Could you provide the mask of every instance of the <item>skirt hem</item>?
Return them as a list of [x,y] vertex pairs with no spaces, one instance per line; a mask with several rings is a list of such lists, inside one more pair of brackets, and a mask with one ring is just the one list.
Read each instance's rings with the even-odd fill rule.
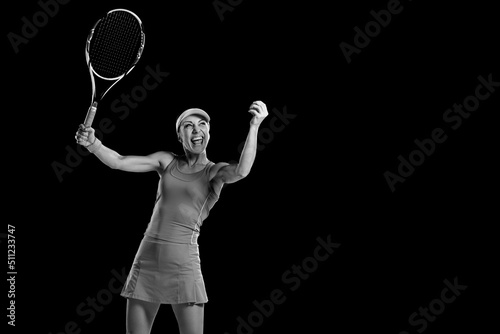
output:
[[203,301],[194,301],[190,300],[182,301],[164,301],[147,297],[135,294],[126,294],[122,293],[121,296],[128,299],[130,298],[144,301],[148,302],[164,304],[173,304],[171,305],[180,304],[192,303],[197,304],[204,304],[208,302],[208,299],[207,299]]

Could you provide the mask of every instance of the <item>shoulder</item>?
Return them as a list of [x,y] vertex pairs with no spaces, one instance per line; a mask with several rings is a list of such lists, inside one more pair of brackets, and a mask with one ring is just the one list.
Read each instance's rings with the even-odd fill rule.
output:
[[217,163],[213,163],[212,167],[211,165],[210,168],[209,175],[209,179],[212,180],[219,172],[223,167],[229,166],[229,163],[223,162],[219,162]]
[[159,168],[160,170],[164,170],[169,164],[177,158],[177,155],[171,152],[165,151],[160,151],[154,153],[150,155],[151,158],[157,161],[158,161]]
[[224,183],[224,178],[222,177],[225,167],[230,166],[230,164],[225,162],[220,162],[218,163],[214,163],[210,166],[209,175],[209,182],[212,188],[219,195],[221,190]]

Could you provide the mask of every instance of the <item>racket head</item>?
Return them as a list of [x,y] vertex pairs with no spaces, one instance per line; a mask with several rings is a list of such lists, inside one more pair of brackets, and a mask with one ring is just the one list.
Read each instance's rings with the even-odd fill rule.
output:
[[88,35],[85,52],[86,56],[87,64],[92,72],[97,76],[105,80],[115,80],[120,79],[131,71],[139,60],[143,52],[145,41],[145,36],[142,22],[138,16],[129,10],[123,9],[114,9],[107,12],[105,16],[98,20]]

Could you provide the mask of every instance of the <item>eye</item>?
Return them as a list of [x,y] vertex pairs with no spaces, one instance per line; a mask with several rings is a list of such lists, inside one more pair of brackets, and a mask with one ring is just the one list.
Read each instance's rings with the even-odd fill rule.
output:
[[184,127],[185,129],[189,127],[192,127],[192,124],[190,123],[188,123],[184,125]]

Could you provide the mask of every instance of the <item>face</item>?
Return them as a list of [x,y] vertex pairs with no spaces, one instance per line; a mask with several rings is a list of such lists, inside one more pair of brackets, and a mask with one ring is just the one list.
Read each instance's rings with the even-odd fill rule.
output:
[[209,131],[209,123],[203,118],[199,116],[195,115],[190,115],[183,120],[180,125],[178,134],[179,138],[182,143],[184,148],[189,151],[193,153],[202,153],[206,149],[208,142],[210,138]]

